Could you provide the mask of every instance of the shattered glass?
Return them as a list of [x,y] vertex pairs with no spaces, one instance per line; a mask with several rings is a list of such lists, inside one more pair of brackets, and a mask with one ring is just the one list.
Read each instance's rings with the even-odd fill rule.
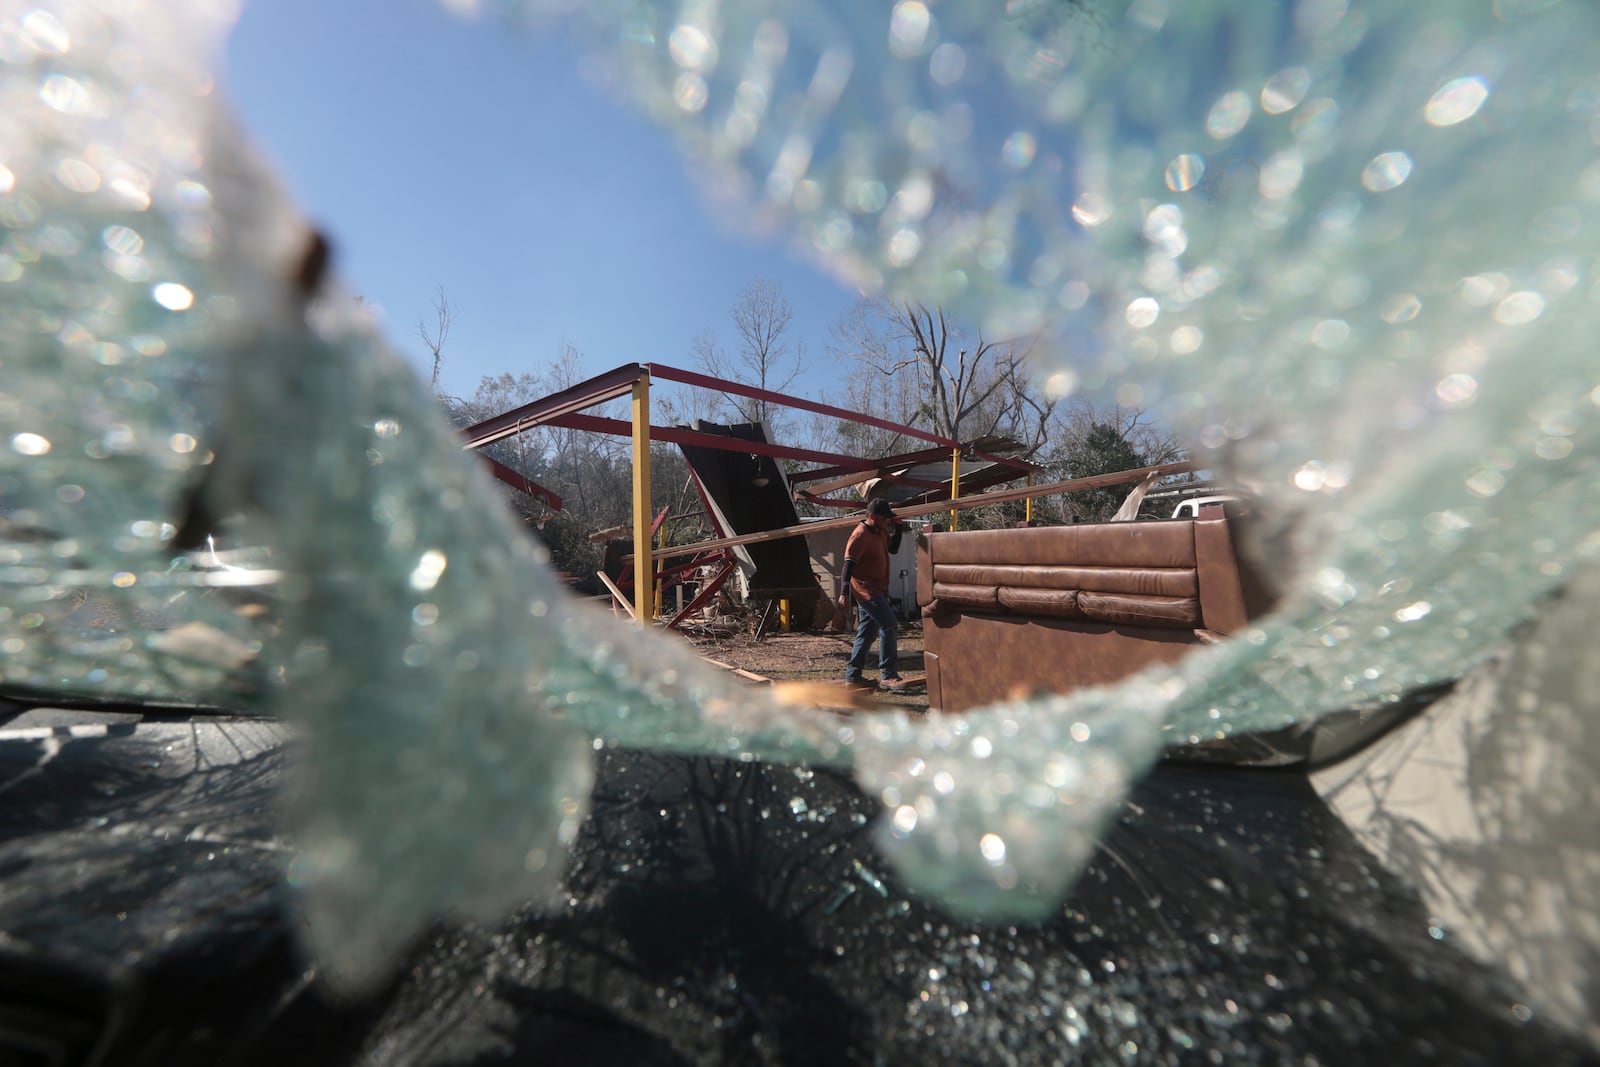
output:
[[[1166,749],[1283,728],[1489,671],[1508,655],[1528,682],[1501,697],[1534,733],[1593,739],[1594,680],[1548,630],[1521,629],[1567,589],[1591,619],[1598,530],[1600,82],[1592,57],[1600,10],[1576,0],[1425,0],[1409,4],[1020,0],[1008,3],[458,2],[449,6],[519,26],[575,26],[623,93],[670,130],[733,205],[781,222],[799,245],[851,282],[973,314],[996,336],[1044,330],[1038,373],[1056,396],[1088,391],[1156,410],[1259,503],[1243,550],[1282,585],[1278,611],[1235,639],[1113,688],[942,718],[845,724],[775,705],[662,641],[570,603],[414,378],[306,260],[311,236],[227,112],[211,76],[231,5],[193,2],[0,4],[0,680],[9,692],[265,711],[296,724],[307,745],[293,772],[291,885],[304,892],[311,941],[337,979],[360,986],[441,911],[490,918],[530,899],[561,907],[563,858],[590,807],[596,755],[618,747],[845,769],[876,803],[873,837],[886,866],[955,915],[1003,920],[1048,914],[1128,812],[1125,798]],[[824,907],[889,897],[872,859],[858,856]],[[1556,883],[1580,885],[1597,850],[1592,824],[1554,834],[1577,858]],[[1560,781],[1571,807],[1592,811],[1595,756]],[[927,1002],[946,1012],[975,1002],[930,977]],[[1567,1022],[1593,1023],[1556,995]]]

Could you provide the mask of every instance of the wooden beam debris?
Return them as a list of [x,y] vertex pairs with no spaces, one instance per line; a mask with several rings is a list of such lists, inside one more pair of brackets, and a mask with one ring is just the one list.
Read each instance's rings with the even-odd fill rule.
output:
[[[1193,460],[1062,481],[980,493],[954,500],[942,500],[927,504],[894,508],[898,517],[913,517],[959,509],[1024,500],[1036,497],[1140,482],[1152,474],[1163,477],[1204,469],[1204,465]],[[654,561],[717,548],[767,542],[831,529],[846,528],[861,520],[854,514],[755,533],[657,549],[650,555]]]

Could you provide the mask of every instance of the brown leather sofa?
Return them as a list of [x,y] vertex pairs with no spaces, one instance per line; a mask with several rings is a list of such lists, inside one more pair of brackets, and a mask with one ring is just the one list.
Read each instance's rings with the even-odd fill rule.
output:
[[1245,626],[1249,615],[1227,519],[1220,504],[1203,508],[1199,518],[929,534],[919,537],[917,571],[930,708],[954,712],[1040,691],[1058,692],[1114,682],[1151,664],[1175,661],[1199,644],[1210,643]]

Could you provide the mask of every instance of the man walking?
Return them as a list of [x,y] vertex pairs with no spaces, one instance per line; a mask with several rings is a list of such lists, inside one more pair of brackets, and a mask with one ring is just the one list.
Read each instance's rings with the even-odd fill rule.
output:
[[854,688],[871,689],[873,684],[862,676],[874,639],[879,639],[879,687],[896,692],[904,686],[898,673],[897,620],[888,595],[889,559],[900,547],[903,528],[895,519],[891,506],[883,498],[873,498],[869,504],[866,517],[853,531],[846,544],[839,599],[842,608],[854,600],[860,609],[859,622],[845,677],[846,684]]

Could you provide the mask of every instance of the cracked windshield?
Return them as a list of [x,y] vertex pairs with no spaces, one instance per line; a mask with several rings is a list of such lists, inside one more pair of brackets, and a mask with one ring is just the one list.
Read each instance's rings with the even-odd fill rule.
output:
[[1599,1063],[1600,663],[1585,646],[1600,616],[1600,11],[1588,0],[517,0],[241,4],[228,0],[0,0],[0,1061],[25,1064]]

